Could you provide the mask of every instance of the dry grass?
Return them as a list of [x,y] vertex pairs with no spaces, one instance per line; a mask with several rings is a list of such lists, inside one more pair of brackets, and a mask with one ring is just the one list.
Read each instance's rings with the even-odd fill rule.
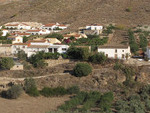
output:
[[[70,29],[73,30],[77,29],[79,26],[83,26],[90,23],[103,23],[101,24],[110,23],[116,23],[120,25],[124,25],[131,26],[137,24],[149,24],[150,13],[149,0],[97,0],[93,0],[95,1],[89,0],[21,0],[23,1],[8,3],[10,4],[2,5],[0,7],[0,23],[3,23],[11,21],[36,21],[45,23],[52,22],[57,22],[55,21],[66,23],[71,23],[71,25]],[[129,7],[133,8],[132,9],[131,12],[126,12],[125,9]]]
[[56,110],[58,106],[59,106],[69,99],[69,96],[59,97],[48,98],[42,97],[36,97],[38,98],[32,97],[28,97],[30,96],[23,94],[25,95],[22,95],[19,99],[11,100],[0,98],[0,107],[1,105],[0,113],[47,113],[45,112]]

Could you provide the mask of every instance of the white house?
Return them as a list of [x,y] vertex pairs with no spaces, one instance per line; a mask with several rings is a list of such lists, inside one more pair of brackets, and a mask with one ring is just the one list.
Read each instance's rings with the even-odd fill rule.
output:
[[22,50],[23,51],[27,54],[28,52],[27,47],[28,47],[27,43],[16,43],[12,45],[12,54],[16,54],[20,51]]
[[50,30],[44,29],[40,30],[42,29],[37,29],[39,30],[27,30],[26,33],[29,33],[31,35],[41,35],[50,34]]
[[61,44],[61,40],[60,42],[57,38],[46,38],[47,41],[52,44]]
[[63,35],[64,39],[68,39],[72,36],[76,38],[74,39],[86,38],[88,37],[84,34],[72,33],[69,34],[67,34]]
[[60,24],[58,23],[48,23],[50,24],[46,24],[41,27],[43,29],[54,30],[56,28],[58,28],[56,27]]
[[5,28],[10,29],[18,29],[19,24],[7,24],[6,23]]
[[38,52],[42,51],[47,53],[48,51],[48,49],[49,45],[31,45],[27,47],[27,51],[28,49],[27,53],[27,57],[31,57],[32,55],[37,53]]
[[55,45],[51,43],[47,40],[30,40],[25,43],[16,43],[12,45],[12,54],[16,54],[20,51],[22,50],[25,51],[26,55],[27,53],[27,57],[31,57],[32,55],[37,53],[38,52],[43,51],[47,53],[50,52],[54,53],[56,52],[61,53],[65,53],[69,47],[68,45],[64,45],[56,44]]
[[102,46],[98,47],[98,52],[101,52],[105,54],[107,56],[105,57],[116,59],[129,59],[131,55],[130,48],[130,46]]
[[61,29],[63,30],[68,28],[67,27],[67,26],[62,24],[56,26]]
[[2,36],[6,36],[7,35],[9,31],[5,29],[3,29],[2,32],[3,33]]
[[56,44],[54,45],[50,45],[48,49],[49,49],[49,52],[53,53],[57,52],[61,54],[66,52],[68,50],[69,46],[67,45],[60,45]]
[[103,25],[97,24],[90,24],[92,25],[87,25],[86,28],[88,30],[103,30]]
[[30,33],[13,33],[10,35],[19,36],[23,37],[24,36],[29,37],[30,35]]
[[67,27],[67,25],[56,23],[48,23],[50,24],[46,24],[41,27],[41,29],[47,29],[53,31],[57,31],[56,27],[57,28],[58,28],[62,30],[66,29]]
[[11,36],[7,37],[8,40],[12,40],[12,44],[19,43],[23,43],[23,37],[19,36]]
[[12,23],[5,24],[5,27],[9,29],[19,29],[19,30],[23,29],[27,30],[31,29],[31,26],[22,22],[10,22]]

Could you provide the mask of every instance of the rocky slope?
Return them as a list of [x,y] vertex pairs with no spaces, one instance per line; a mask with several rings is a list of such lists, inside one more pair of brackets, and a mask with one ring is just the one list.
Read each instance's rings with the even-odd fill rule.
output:
[[[85,25],[91,23],[103,23],[101,24],[110,23],[116,23],[120,25],[129,26],[137,24],[149,24],[150,22],[150,7],[149,0],[81,0],[31,0],[16,0],[9,3],[2,5],[0,5],[0,23],[2,24],[6,22],[13,21],[36,21],[45,23],[52,22],[57,22],[55,21],[66,23],[71,23],[71,29],[75,29],[79,27],[80,26]],[[126,9],[130,9],[130,12],[125,11]],[[4,0],[6,1],[10,1],[11,0]]]

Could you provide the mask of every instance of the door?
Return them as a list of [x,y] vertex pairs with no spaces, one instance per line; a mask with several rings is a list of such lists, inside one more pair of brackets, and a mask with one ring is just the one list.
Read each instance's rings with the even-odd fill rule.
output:
[[117,53],[116,55],[115,53],[115,59],[119,58],[118,57]]

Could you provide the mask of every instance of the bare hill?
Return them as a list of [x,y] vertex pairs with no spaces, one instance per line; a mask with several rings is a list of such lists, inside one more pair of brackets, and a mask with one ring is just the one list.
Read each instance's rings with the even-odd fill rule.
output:
[[[150,22],[150,5],[149,0],[19,0],[15,1],[11,0],[13,1],[11,3],[3,4],[0,5],[0,23],[2,24],[6,22],[13,21],[36,21],[45,23],[52,22],[56,22],[71,23],[71,29],[75,29],[81,26],[91,23],[100,23],[104,24],[109,23],[116,23],[120,25],[128,26],[140,24],[149,24]],[[9,0],[0,0],[0,2],[3,1],[11,1]],[[126,9],[130,9],[129,13],[128,11],[127,13]]]

